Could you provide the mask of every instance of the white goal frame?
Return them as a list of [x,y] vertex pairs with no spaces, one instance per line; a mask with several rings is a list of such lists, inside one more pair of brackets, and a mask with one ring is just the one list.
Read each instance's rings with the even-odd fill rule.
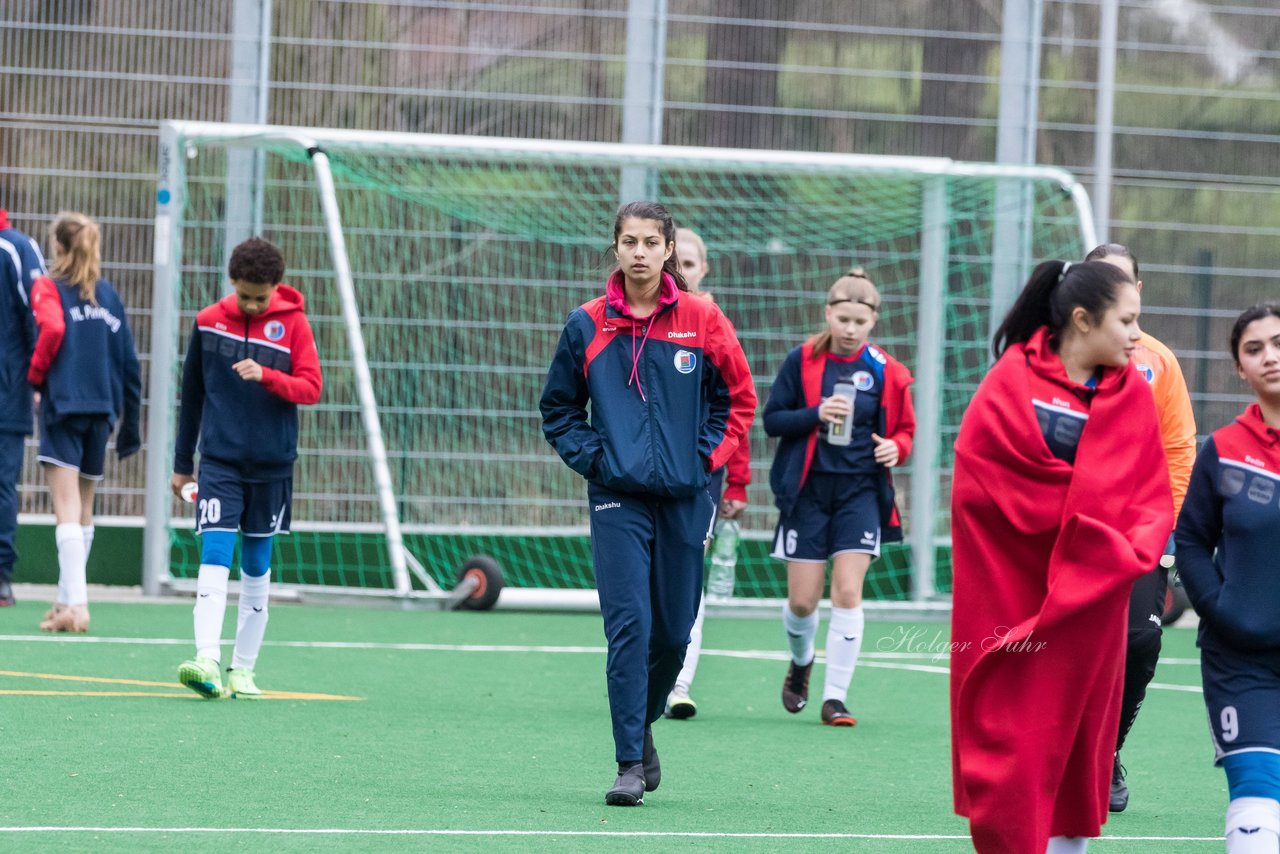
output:
[[[1096,239],[1088,192],[1068,171],[1053,167],[963,163],[944,158],[815,153],[556,141],[171,121],[161,124],[154,257],[155,273],[152,320],[143,587],[148,596],[183,587],[170,574],[171,497],[168,489],[174,436],[175,365],[178,357],[177,289],[181,259],[186,149],[179,150],[185,140],[253,151],[256,141],[289,142],[308,154],[319,193],[355,372],[359,404],[381,511],[381,531],[386,537],[394,587],[378,594],[448,603],[459,595],[443,591],[405,547],[357,307],[341,217],[325,145],[366,143],[382,151],[445,156],[476,154],[514,161],[532,154],[544,160],[612,166],[633,177],[671,166],[694,166],[725,171],[773,169],[780,173],[853,171],[915,174],[925,177],[916,384],[917,425],[912,488],[913,517],[909,542],[913,569],[913,601],[918,608],[939,605],[934,589],[934,548],[948,539],[934,536],[940,450],[941,394],[944,333],[945,257],[947,213],[946,178],[965,176],[1014,179],[1009,186],[1028,179],[1052,180],[1073,198],[1082,244],[1092,247]],[[1003,233],[1029,233],[1029,202],[1024,202],[1001,208]],[[583,591],[548,591],[547,604],[561,608],[584,602]],[[410,575],[416,576],[427,590],[414,591]],[[345,592],[366,597],[371,591],[342,588]],[[1023,256],[1016,259],[1024,272],[1032,260]]]

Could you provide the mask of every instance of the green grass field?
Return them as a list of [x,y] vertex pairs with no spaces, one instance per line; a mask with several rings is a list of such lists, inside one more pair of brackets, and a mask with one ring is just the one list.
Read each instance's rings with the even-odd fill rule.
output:
[[[816,703],[799,716],[787,715],[777,698],[784,669],[781,625],[772,620],[708,619],[697,684],[698,717],[654,725],[665,777],[640,809],[606,808],[602,797],[614,774],[600,619],[590,614],[451,613],[275,604],[257,681],[265,689],[360,699],[202,700],[174,683],[175,666],[190,653],[190,604],[95,604],[90,637],[42,637],[35,628],[45,605],[26,601],[0,611],[0,741],[5,759],[0,782],[0,851],[400,851],[645,850],[951,852],[969,851],[965,823],[950,810],[946,660],[928,652],[947,641],[944,624],[871,623],[849,699],[859,723],[853,730],[821,727]],[[1191,630],[1166,631],[1165,656],[1125,755],[1133,798],[1128,812],[1112,818],[1092,852],[1219,852],[1226,781],[1212,765]],[[914,630],[915,653],[903,648],[903,633]]]

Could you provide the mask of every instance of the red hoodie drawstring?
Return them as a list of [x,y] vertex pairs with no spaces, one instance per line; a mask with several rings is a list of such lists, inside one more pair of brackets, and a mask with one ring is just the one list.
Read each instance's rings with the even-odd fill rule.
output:
[[631,326],[632,334],[631,341],[632,345],[633,363],[632,370],[627,384],[630,388],[633,379],[641,395],[643,401],[647,402],[647,398],[644,392],[638,373],[638,360],[643,351],[652,323],[646,323],[644,334],[638,352],[635,345],[635,325]]

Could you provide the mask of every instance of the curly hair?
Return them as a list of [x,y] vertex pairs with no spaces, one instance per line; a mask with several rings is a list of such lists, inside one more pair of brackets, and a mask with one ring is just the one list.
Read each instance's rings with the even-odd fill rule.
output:
[[229,277],[234,281],[245,281],[250,283],[275,285],[282,281],[286,269],[282,253],[275,245],[265,239],[254,237],[240,243],[233,249],[228,266]]

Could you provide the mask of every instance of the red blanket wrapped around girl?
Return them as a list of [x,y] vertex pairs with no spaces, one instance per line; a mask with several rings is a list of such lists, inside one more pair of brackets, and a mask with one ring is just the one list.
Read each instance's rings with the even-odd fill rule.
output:
[[1128,599],[1133,580],[1156,565],[1173,525],[1171,492],[1152,392],[1133,366],[1106,369],[1099,379],[1073,465],[1052,456],[1033,411],[1031,385],[1053,380],[1068,395],[1075,389],[1042,329],[1027,342],[1009,347],[983,382],[965,413],[956,445],[952,508],[954,582],[951,675],[953,784],[956,813],[969,818],[976,850],[1004,854],[1043,854],[1050,836],[1097,836],[1107,816],[1107,797],[1120,708]]

